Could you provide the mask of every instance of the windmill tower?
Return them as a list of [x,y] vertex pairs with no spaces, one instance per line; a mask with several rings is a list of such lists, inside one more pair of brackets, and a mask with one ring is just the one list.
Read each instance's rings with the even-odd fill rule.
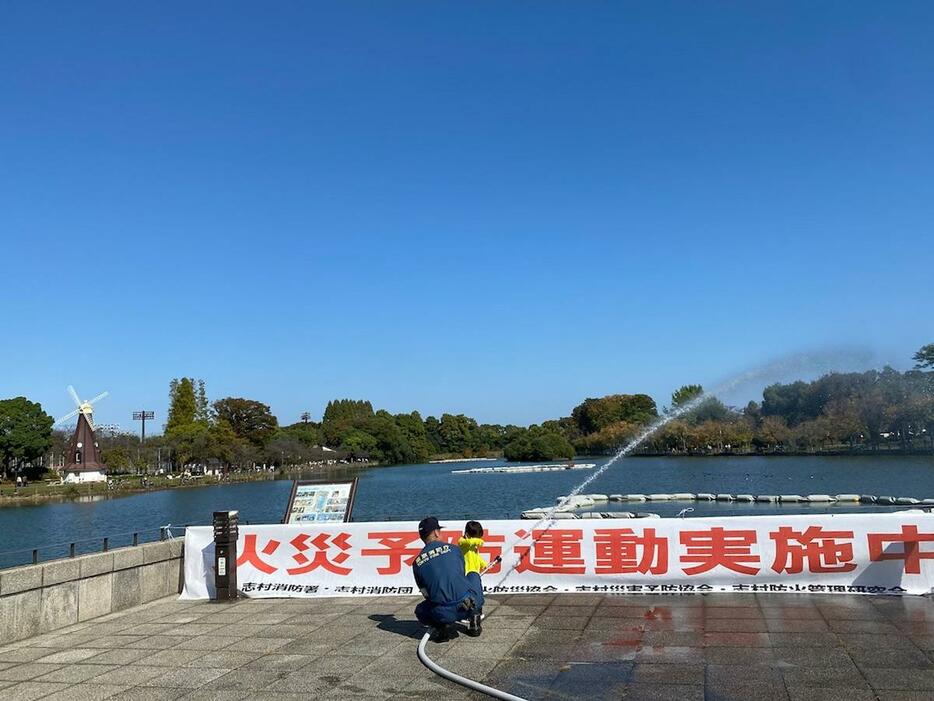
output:
[[67,389],[76,405],[76,409],[56,422],[60,423],[77,415],[78,419],[76,428],[62,473],[63,480],[67,483],[82,483],[106,481],[105,469],[100,457],[99,448],[94,434],[93,415],[93,405],[108,395],[107,391],[90,400],[82,401],[73,387],[69,385]]

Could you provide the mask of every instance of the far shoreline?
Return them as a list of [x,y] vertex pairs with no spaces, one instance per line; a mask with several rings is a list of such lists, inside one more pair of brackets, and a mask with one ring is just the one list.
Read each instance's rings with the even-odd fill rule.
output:
[[[398,465],[374,463],[357,463],[271,471],[230,472],[222,479],[211,477],[165,480],[152,487],[125,486],[109,489],[105,483],[81,485],[71,485],[74,489],[68,490],[69,485],[54,484],[38,486],[51,490],[46,493],[36,490],[28,494],[0,495],[0,507],[36,506],[48,503],[60,503],[80,501],[89,497],[114,498],[177,489],[194,489],[266,481],[288,480],[312,475],[324,477],[354,471],[363,471],[375,468],[436,465],[444,465],[459,462],[477,462],[476,458],[467,458],[460,460],[448,458],[443,461],[431,460],[427,462]],[[929,450],[886,449],[878,451],[848,451],[744,453],[689,453],[679,454],[642,452],[629,454],[627,458],[791,458],[814,457],[847,458],[866,458],[927,457],[934,460],[934,454]],[[581,455],[574,458],[572,462],[609,459],[613,455]],[[506,461],[501,458],[485,458],[484,462],[501,460],[508,465],[522,465],[520,461]],[[559,464],[569,462],[562,459],[547,461]],[[132,475],[130,479],[137,480],[139,476]]]

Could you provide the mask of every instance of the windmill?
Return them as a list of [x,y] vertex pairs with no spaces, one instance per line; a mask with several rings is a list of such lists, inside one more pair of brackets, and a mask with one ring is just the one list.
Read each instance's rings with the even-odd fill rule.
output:
[[67,389],[77,408],[54,423],[61,423],[75,416],[78,418],[67,461],[62,469],[63,480],[67,483],[101,482],[106,481],[105,467],[101,460],[98,444],[94,435],[93,414],[93,405],[108,395],[106,391],[90,400],[82,401],[73,386],[69,385]]
[[55,424],[59,424],[81,414],[87,419],[88,423],[93,430],[94,426],[93,421],[93,405],[108,396],[109,392],[103,392],[92,399],[86,401],[82,401],[73,386],[69,385],[66,389],[76,405],[76,409],[64,416],[58,419]]

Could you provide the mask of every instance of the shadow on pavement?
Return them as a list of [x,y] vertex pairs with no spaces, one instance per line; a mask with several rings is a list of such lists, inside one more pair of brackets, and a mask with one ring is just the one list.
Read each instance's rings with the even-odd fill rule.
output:
[[404,636],[413,639],[420,639],[424,634],[427,629],[415,620],[402,620],[398,619],[392,614],[375,614],[368,617],[368,618],[378,623],[378,629]]

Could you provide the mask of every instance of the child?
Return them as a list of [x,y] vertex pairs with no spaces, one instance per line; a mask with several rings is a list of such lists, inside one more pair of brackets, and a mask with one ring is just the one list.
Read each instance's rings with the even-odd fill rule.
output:
[[459,539],[458,546],[464,557],[465,565],[465,575],[474,572],[478,574],[487,567],[487,563],[482,558],[479,553],[479,549],[483,546],[483,527],[478,521],[468,521],[465,526],[464,536]]

